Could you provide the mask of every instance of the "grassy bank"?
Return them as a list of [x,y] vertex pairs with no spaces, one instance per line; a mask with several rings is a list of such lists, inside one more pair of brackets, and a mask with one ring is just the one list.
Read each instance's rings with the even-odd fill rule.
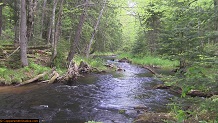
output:
[[[22,68],[13,69],[5,67],[0,67],[0,83],[4,85],[18,84],[30,79],[44,72],[51,70],[51,68],[39,65],[34,63],[35,62],[30,62],[29,66]],[[41,79],[44,80],[46,80],[50,77],[46,76],[45,77]]]
[[179,65],[179,62],[177,61],[172,61],[167,59],[163,59],[163,58],[156,56],[158,57],[150,56],[134,56],[133,54],[127,53],[123,53],[119,55],[118,56],[119,59],[124,58],[126,58],[130,60],[131,61],[133,61],[131,62],[135,64],[146,65],[154,65],[159,66],[163,68],[171,68],[175,67]]
[[87,63],[89,65],[94,68],[97,68],[99,70],[106,70],[107,69],[104,65],[105,63],[103,59],[99,58],[90,58],[92,57],[88,58],[87,58],[83,56],[77,56],[79,55],[75,56],[74,60],[78,66],[82,60],[83,61]]
[[[50,67],[46,67],[45,65],[33,62],[33,60],[30,60],[29,65],[29,66],[23,68],[21,67],[14,68],[10,68],[6,66],[0,66],[0,84],[3,85],[8,85],[19,84],[25,81],[33,78],[38,75],[44,73],[42,72],[47,72],[51,71],[51,69]],[[74,60],[79,67],[80,62],[83,61],[87,63],[92,67],[96,68],[99,70],[104,70],[108,69],[104,66],[104,61],[100,58],[88,58],[80,56],[75,56]],[[59,64],[64,64],[64,61],[62,60],[63,63],[57,63],[60,65],[57,65],[56,70],[60,75],[64,74],[67,70],[66,66],[58,67],[61,65]],[[49,75],[47,75],[45,76],[38,81],[40,81],[49,79]]]

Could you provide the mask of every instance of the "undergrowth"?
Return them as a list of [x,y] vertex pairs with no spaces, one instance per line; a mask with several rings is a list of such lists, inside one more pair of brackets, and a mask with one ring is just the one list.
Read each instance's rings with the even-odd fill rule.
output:
[[[1,67],[0,70],[0,82],[7,85],[14,84],[22,83],[23,82],[36,76],[37,75],[47,71],[51,70],[51,68],[39,65],[35,63],[30,61],[29,64],[29,66],[22,68],[15,69],[11,69],[6,67]],[[47,79],[50,77],[46,76],[42,79],[48,80]]]
[[119,55],[118,58],[126,58],[132,61],[132,63],[136,64],[145,65],[155,65],[160,66],[164,68],[171,68],[175,67],[179,65],[179,62],[177,61],[172,61],[167,59],[163,59],[163,58],[156,56],[158,57],[151,56],[147,56],[133,55],[129,53],[123,53]]
[[105,61],[103,59],[99,58],[87,58],[82,56],[76,55],[74,59],[74,60],[78,66],[82,60],[83,61],[90,65],[92,67],[96,68],[100,70],[105,70],[106,68],[104,65]]

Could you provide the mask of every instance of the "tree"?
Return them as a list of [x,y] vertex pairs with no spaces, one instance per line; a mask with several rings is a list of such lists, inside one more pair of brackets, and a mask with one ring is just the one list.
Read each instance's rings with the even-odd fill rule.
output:
[[80,18],[76,33],[74,39],[74,41],[71,41],[70,52],[69,52],[67,60],[68,60],[68,64],[70,65],[72,60],[73,60],[74,56],[76,52],[76,49],[78,45],[80,38],[80,37],[82,30],[83,25],[85,21],[86,15],[86,13],[88,5],[89,0],[85,0],[84,5],[83,11],[81,15],[80,14]]
[[97,29],[99,25],[100,20],[103,14],[105,6],[106,6],[106,1],[108,0],[104,0],[104,2],[101,10],[99,14],[99,16],[97,20],[96,24],[94,28],[94,30],[92,34],[92,36],[89,43],[88,48],[86,52],[86,56],[88,59],[90,51],[92,43],[93,43],[94,37],[97,31]]
[[27,36],[28,40],[32,40],[33,35],[34,33],[33,34],[34,30],[34,25],[35,13],[37,5],[38,0],[27,0],[26,3],[27,1],[27,6],[28,10],[27,15]]
[[[52,47],[54,47],[55,37],[55,16],[56,14],[55,13],[58,1],[59,0],[54,0],[53,3],[53,7],[51,21],[51,28],[50,26],[51,34],[51,41]],[[50,35],[49,34],[49,36],[50,36]]]
[[47,2],[47,0],[44,0],[42,10],[41,24],[41,29],[40,38],[44,37],[43,36],[44,28],[44,23],[45,19],[44,21],[45,17],[45,13]]
[[218,0],[213,0],[214,2],[214,15],[215,13],[214,17],[215,15],[214,24],[214,30],[216,33],[215,32],[216,36],[215,34],[216,38],[215,36],[215,42],[218,43],[218,14],[217,16],[218,10]]
[[61,2],[58,16],[56,25],[54,29],[53,28],[54,32],[54,42],[52,56],[51,62],[53,62],[56,57],[57,53],[57,44],[60,36],[61,26],[62,16],[63,12],[62,14],[63,8],[64,0],[61,0]]
[[15,30],[14,35],[14,43],[16,47],[19,43],[20,39],[20,26],[21,16],[20,18],[21,14],[20,16],[21,11],[20,13],[21,9],[20,11],[21,5],[21,4],[19,0],[17,1],[18,0],[14,1],[14,22],[15,20],[14,28],[14,32]]
[[2,0],[0,0],[0,37],[2,33],[2,9],[3,5]]
[[26,0],[21,0],[21,19],[20,34],[21,32],[20,37],[20,41],[21,57],[21,61],[23,66],[28,66],[27,53],[27,36],[26,38],[27,32],[27,27],[26,20],[27,22],[26,15]]

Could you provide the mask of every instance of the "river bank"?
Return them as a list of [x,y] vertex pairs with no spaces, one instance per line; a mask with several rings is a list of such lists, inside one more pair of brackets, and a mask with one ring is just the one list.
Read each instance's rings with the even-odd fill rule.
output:
[[[198,110],[193,109],[198,105],[203,105],[214,104],[216,96],[206,99],[202,99],[197,97],[189,100],[190,101],[181,101],[184,103],[180,104],[180,99],[185,100],[189,98],[179,98],[181,93],[179,95],[174,93],[169,90],[164,90],[161,88],[155,88],[161,84],[170,85],[168,78],[169,77],[174,74],[170,69],[166,69],[154,68],[157,74],[168,75],[161,79],[165,81],[163,82],[159,81],[160,78],[157,79],[150,70],[140,67],[143,65],[137,65],[131,64],[125,61],[116,60],[116,56],[110,57],[106,56],[106,64],[102,60],[99,62],[92,62],[98,66],[100,62],[104,68],[109,70],[105,73],[95,73],[85,74],[84,76],[73,82],[57,83],[53,85],[45,84],[41,83],[18,87],[19,88],[9,87],[0,87],[0,92],[3,94],[21,94],[34,91],[40,90],[41,88],[45,88],[49,87],[50,89],[55,88],[60,86],[64,92],[70,89],[74,90],[76,89],[79,92],[72,92],[77,93],[76,97],[80,100],[81,95],[85,97],[90,98],[90,93],[92,93],[95,89],[99,89],[99,84],[104,88],[103,90],[110,94],[109,96],[110,98],[105,100],[107,105],[105,108],[100,106],[100,110],[108,110],[108,108],[113,112],[117,112],[122,117],[123,117],[121,121],[128,120],[124,122],[133,122],[134,120],[137,122],[143,122],[152,121],[155,119],[159,119],[158,122],[165,120],[178,121],[182,119],[187,122],[192,121],[198,121],[193,116],[199,116],[199,120],[203,120],[209,119],[203,116],[206,116],[211,118],[215,116],[210,114],[205,115],[203,112],[199,114],[195,111],[202,111],[202,108],[195,108]],[[151,100],[161,101],[162,103],[163,100],[159,98],[159,95],[155,95],[153,100],[151,95],[153,92],[158,93],[163,93],[171,95],[164,103],[164,105],[161,103],[155,104],[154,107],[148,103],[148,104],[142,100],[152,101]],[[122,93],[126,93],[130,95],[135,95],[134,98],[123,98]],[[101,120],[101,116],[97,116],[99,117],[86,120],[105,121]],[[90,86],[91,92],[84,93],[79,91],[85,90]],[[128,90],[134,93],[124,92],[123,90],[129,89],[129,87],[133,87],[133,90]],[[136,95],[134,90],[139,86],[143,88],[138,90]],[[132,102],[130,100],[141,100],[141,103]],[[116,69],[109,67],[110,68],[105,67],[108,65],[116,66]],[[40,105],[38,105],[38,108],[43,109],[44,104],[43,103]],[[123,99],[128,100],[127,102],[131,102],[125,107],[126,103]],[[177,100],[170,100],[172,95]],[[192,105],[193,100],[196,100],[196,105]],[[141,83],[138,85],[130,85],[133,83]],[[195,115],[187,115],[190,111]],[[107,119],[107,122],[113,122],[113,118],[111,120]],[[130,116],[129,120],[124,117],[128,116]],[[117,85],[122,87],[115,89]],[[116,93],[112,94],[114,88]],[[168,108],[167,104],[172,104]],[[164,107],[159,107],[158,105],[162,105]],[[82,61],[81,57],[80,60],[78,63]],[[109,116],[112,117],[113,113]],[[102,100],[98,100],[103,103]],[[112,102],[109,100],[113,99]],[[80,88],[79,90],[75,88]],[[84,108],[86,106],[81,106]],[[102,81],[102,83],[98,83]],[[130,104],[130,108],[128,105]],[[97,109],[99,110],[99,106]],[[156,107],[157,109],[153,108]],[[119,100],[117,101],[113,100]],[[189,116],[189,118],[186,117]]]
[[[167,104],[172,101],[169,99],[175,96],[166,90],[153,89],[153,86],[163,83],[152,76],[148,77],[147,75],[149,71],[136,65],[116,61],[108,60],[107,64],[114,64],[120,68],[125,69],[125,71],[116,71],[100,74],[87,74],[74,82],[49,84],[31,84],[15,88],[15,93],[5,92],[4,94],[0,94],[1,103],[0,118],[35,118],[40,119],[41,122],[68,122],[81,123],[87,121],[97,121],[106,123],[121,122],[125,122],[129,123],[134,121],[137,116],[144,113],[145,111],[150,112],[168,112],[169,110]],[[9,102],[11,103],[4,103]]]

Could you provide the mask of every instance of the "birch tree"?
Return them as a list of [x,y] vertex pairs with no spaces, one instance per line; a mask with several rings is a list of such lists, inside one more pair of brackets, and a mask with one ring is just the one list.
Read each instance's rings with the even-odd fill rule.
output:
[[61,21],[63,12],[63,8],[64,0],[61,0],[61,3],[58,16],[57,22],[55,28],[52,30],[56,31],[54,33],[54,44],[53,49],[51,62],[53,62],[57,54],[57,46],[58,40],[60,36],[61,26]]
[[98,30],[97,29],[100,22],[100,20],[103,14],[106,4],[107,0],[104,0],[104,2],[101,10],[99,14],[98,19],[94,28],[94,30],[92,34],[92,36],[89,43],[88,48],[86,52],[86,56],[88,59],[90,51],[95,35]]
[[[51,41],[52,47],[54,47],[54,43],[55,33],[55,13],[58,1],[59,0],[54,0],[53,3],[53,7],[51,21],[51,25],[49,30],[49,34],[48,37],[51,37]],[[49,39],[48,41],[50,41]]]

